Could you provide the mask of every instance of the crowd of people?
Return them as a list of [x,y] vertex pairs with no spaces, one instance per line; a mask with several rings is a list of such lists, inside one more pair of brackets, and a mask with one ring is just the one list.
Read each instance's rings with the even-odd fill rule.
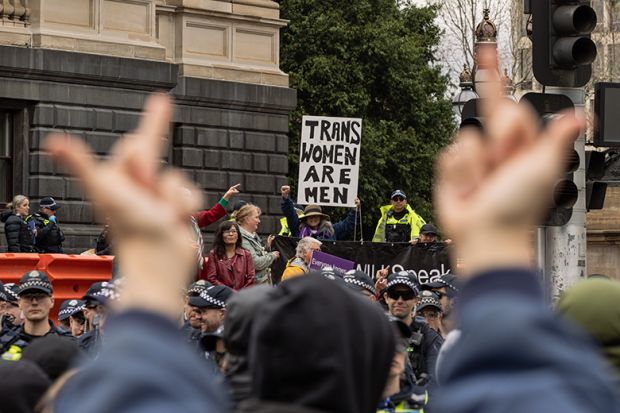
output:
[[[530,230],[546,211],[546,197],[562,170],[563,157],[583,122],[569,114],[553,120],[544,132],[536,128],[532,114],[502,97],[501,85],[488,82],[489,96],[485,102],[485,137],[476,129],[463,129],[438,159],[434,204],[443,230],[453,240],[457,255],[467,257],[467,265],[458,275],[448,274],[422,285],[412,272],[383,269],[372,276],[354,269],[343,275],[327,267],[319,272],[305,271],[306,257],[326,240],[315,234],[337,236],[336,226],[325,225],[322,211],[312,208],[299,225],[307,225],[287,279],[275,286],[270,285],[269,264],[279,257],[257,235],[261,209],[245,204],[218,228],[212,256],[202,268],[208,276],[195,281],[201,219],[194,214],[202,200],[183,175],[160,167],[159,156],[173,110],[169,96],[156,95],[147,100],[139,129],[117,142],[114,160],[97,161],[83,141],[62,135],[49,136],[45,148],[82,182],[93,204],[110,214],[114,253],[120,257],[119,275],[114,281],[95,283],[81,299],[61,304],[59,327],[50,321],[54,287],[45,272],[28,271],[17,284],[0,288],[1,325],[0,411],[156,413],[188,412],[288,413],[397,412],[620,412],[617,314],[614,309],[620,293],[617,282],[598,276],[583,282],[565,295],[558,306],[562,318],[551,312],[531,263]],[[384,237],[394,220],[411,222],[402,193],[393,202],[402,205],[377,228]],[[497,55],[483,49],[479,57],[482,67],[497,70]],[[125,206],[129,193],[134,201],[130,209]],[[255,277],[247,277],[252,262]],[[432,239],[433,227],[425,232]]]

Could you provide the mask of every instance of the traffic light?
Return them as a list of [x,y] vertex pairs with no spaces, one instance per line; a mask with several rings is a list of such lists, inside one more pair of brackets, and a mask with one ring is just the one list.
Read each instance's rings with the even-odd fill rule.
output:
[[607,184],[608,183],[599,181],[603,178],[605,171],[605,152],[591,151],[585,151],[586,171],[586,210],[602,209],[603,207],[606,194]]
[[597,47],[590,37],[597,24],[597,17],[588,0],[534,0],[531,2],[532,24],[533,71],[535,77],[543,86],[580,87],[585,85],[591,78],[591,65],[597,54]]
[[[553,190],[551,206],[542,226],[562,226],[567,224],[572,216],[572,209],[578,198],[578,189],[574,181],[573,173],[579,168],[580,160],[579,154],[573,148],[567,152],[564,164],[565,166],[565,176],[556,182]],[[541,127],[545,127],[547,123],[556,117],[561,116],[560,112],[574,108],[572,101],[566,95],[552,94],[528,93],[521,98],[520,104],[524,102],[528,102],[538,114],[541,122]]]

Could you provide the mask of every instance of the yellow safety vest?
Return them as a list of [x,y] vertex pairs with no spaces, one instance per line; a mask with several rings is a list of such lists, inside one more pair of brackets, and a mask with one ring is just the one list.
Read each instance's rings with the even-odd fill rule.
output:
[[413,239],[417,237],[422,226],[426,223],[422,217],[420,216],[407,204],[406,209],[407,213],[399,220],[395,218],[390,213],[393,209],[393,205],[386,205],[380,208],[381,213],[381,217],[377,225],[375,233],[372,240],[374,242],[386,242],[386,229],[388,225],[409,225],[411,230],[410,235],[410,239]]

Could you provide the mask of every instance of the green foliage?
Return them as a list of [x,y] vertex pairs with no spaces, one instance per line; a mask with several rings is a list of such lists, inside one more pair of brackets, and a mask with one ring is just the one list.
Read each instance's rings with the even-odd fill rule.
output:
[[405,190],[414,209],[427,220],[431,220],[432,208],[431,202],[433,161],[437,153],[448,141],[454,128],[450,100],[447,96],[448,79],[442,75],[435,58],[435,48],[439,40],[440,30],[434,23],[437,9],[398,3],[394,0],[359,0],[353,1],[329,0],[280,0],[281,16],[291,22],[281,33],[281,68],[290,75],[291,87],[298,90],[298,105],[290,118],[289,174],[293,187],[297,181],[301,119],[304,114],[363,118],[363,125],[359,196],[362,200],[365,239],[369,239],[379,216],[378,208],[387,202],[392,190],[398,188]]

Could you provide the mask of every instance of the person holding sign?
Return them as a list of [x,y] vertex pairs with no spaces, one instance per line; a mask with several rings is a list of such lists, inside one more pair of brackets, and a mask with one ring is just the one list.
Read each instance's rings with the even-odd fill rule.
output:
[[372,242],[408,242],[415,238],[419,235],[421,227],[425,224],[424,219],[416,213],[413,209],[407,202],[407,197],[403,190],[397,189],[391,194],[391,204],[380,207],[381,217],[377,225],[375,233]]
[[296,213],[293,202],[290,198],[290,186],[286,185],[281,187],[282,202],[281,205],[282,211],[286,218],[290,232],[292,237],[310,237],[322,240],[342,240],[348,238],[355,228],[356,212],[360,205],[359,197],[355,199],[356,209],[352,209],[348,214],[346,218],[338,223],[332,224],[328,215],[322,213],[322,208],[318,205],[309,205],[304,209],[304,213],[300,216]]

